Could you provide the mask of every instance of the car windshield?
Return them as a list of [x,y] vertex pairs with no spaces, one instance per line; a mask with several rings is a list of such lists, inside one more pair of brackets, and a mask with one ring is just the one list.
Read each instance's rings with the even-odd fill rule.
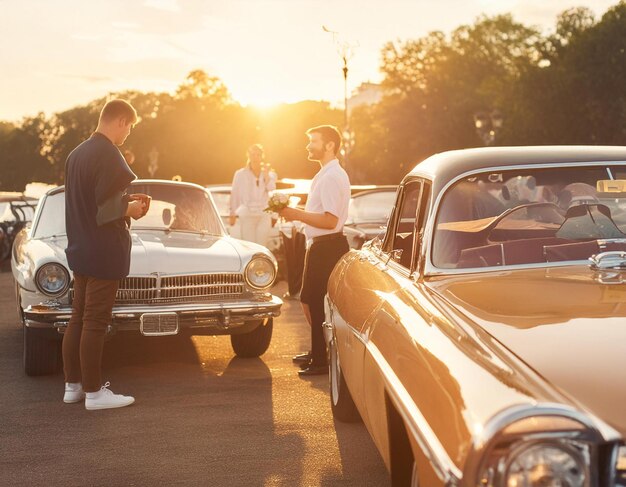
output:
[[[131,230],[152,229],[222,235],[223,231],[219,218],[208,194],[202,189],[180,185],[164,184],[133,184],[128,193],[145,193],[152,197],[150,209],[144,217],[138,220],[132,220]],[[65,200],[63,191],[55,194],[47,196],[34,233],[33,238],[44,238],[61,235],[65,235]]]
[[603,251],[626,250],[626,166],[605,166],[563,167],[556,168],[506,171],[478,174],[455,183],[443,196],[438,210],[432,246],[432,262],[438,268],[469,268],[588,260],[591,256]]
[[204,190],[198,188],[188,187],[182,185],[160,184],[134,184],[129,192],[134,193],[144,193],[150,195],[152,199],[149,211],[143,218],[132,222],[132,230],[145,229],[157,229],[177,231],[205,233],[219,235],[223,233],[220,219],[208,193]]
[[65,206],[64,191],[47,195],[42,202],[42,206],[39,209],[39,215],[36,226],[34,229],[33,238],[37,239],[58,236],[66,234],[65,225]]
[[356,224],[365,223],[382,223],[387,222],[395,200],[396,195],[395,191],[378,191],[360,195],[356,195],[350,200],[348,221]]

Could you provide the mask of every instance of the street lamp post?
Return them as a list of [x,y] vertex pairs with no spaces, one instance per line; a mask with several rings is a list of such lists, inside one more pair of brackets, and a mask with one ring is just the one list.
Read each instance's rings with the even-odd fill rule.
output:
[[354,145],[354,135],[349,126],[348,99],[348,72],[349,74],[348,62],[354,54],[354,49],[358,47],[358,43],[351,43],[346,40],[341,40],[339,36],[339,32],[328,29],[326,26],[322,26],[323,31],[332,34],[334,43],[338,54],[343,63],[342,70],[344,81],[344,124],[343,133],[344,145],[342,150],[344,157],[344,164],[348,172],[349,164],[348,162],[349,154]]
[[148,172],[151,178],[154,178],[154,176],[158,168],[158,164],[159,154],[157,149],[153,146],[151,150],[148,154],[149,163],[148,168]]
[[496,139],[497,133],[502,127],[504,120],[502,114],[499,110],[495,109],[489,112],[485,111],[479,111],[474,114],[474,124],[478,135],[482,140],[485,146],[489,146],[494,145]]

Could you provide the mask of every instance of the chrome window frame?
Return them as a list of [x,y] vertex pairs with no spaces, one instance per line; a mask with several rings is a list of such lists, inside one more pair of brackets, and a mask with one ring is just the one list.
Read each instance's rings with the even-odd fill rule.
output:
[[[389,257],[393,249],[385,250],[395,236],[395,232],[398,224],[399,214],[399,210],[404,202],[405,188],[408,183],[419,182],[420,184],[415,220],[416,225],[422,210],[420,205],[424,190],[425,185],[430,186],[430,193],[426,207],[424,231],[419,255],[417,252],[417,240],[414,235],[412,247],[411,263],[409,268],[403,266],[389,258],[385,263],[393,268],[405,277],[410,277],[416,274],[416,268],[418,263],[424,261],[420,251],[424,247],[423,243],[427,241],[427,229],[432,207],[432,190],[434,185],[431,179],[423,176],[410,174],[404,178],[398,187],[396,195],[396,200],[393,207],[386,230],[385,237],[382,243],[379,256],[382,261],[382,255]],[[414,232],[418,229],[414,225]]]

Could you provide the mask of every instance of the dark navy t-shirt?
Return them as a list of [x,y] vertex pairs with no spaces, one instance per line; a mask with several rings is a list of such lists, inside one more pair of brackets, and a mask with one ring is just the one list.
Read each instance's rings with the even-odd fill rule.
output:
[[123,214],[114,220],[100,226],[97,223],[98,208],[111,198],[121,198],[129,185],[136,177],[127,164],[119,149],[104,135],[96,132],[72,151],[67,159],[65,167],[65,198],[66,228],[68,243],[66,253],[70,269],[76,273],[101,279],[116,280],[128,276],[130,266],[131,239],[126,219]]

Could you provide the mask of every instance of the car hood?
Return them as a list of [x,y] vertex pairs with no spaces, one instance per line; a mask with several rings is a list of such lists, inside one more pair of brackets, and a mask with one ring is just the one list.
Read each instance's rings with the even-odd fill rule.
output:
[[[196,234],[182,232],[138,231],[132,233],[132,243],[130,275],[147,275],[157,272],[165,274],[188,274],[208,272],[242,272],[242,256],[253,254],[255,250],[251,245],[228,237],[212,236],[204,236]],[[59,260],[66,263],[65,250],[68,240],[64,237],[47,240],[47,245]]]
[[611,285],[601,282],[587,266],[575,266],[474,274],[451,277],[437,277],[429,281],[429,285],[447,301],[498,340],[552,384],[563,391],[579,405],[587,409],[626,436],[626,329],[626,284]]
[[177,232],[132,232],[132,238],[133,244],[131,258],[130,275],[143,275],[156,272],[168,274],[181,274],[211,272],[237,272],[241,271],[242,264],[240,255],[236,247],[236,240],[217,236],[203,236],[191,233]]

